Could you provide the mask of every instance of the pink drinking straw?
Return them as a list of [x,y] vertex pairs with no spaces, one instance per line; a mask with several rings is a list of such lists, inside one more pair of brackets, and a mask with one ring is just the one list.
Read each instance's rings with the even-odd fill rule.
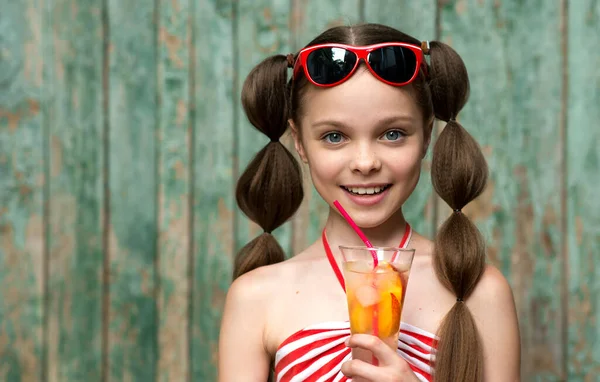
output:
[[[372,244],[356,224],[345,210],[337,200],[333,203],[348,223],[354,230],[368,248],[373,248]],[[378,311],[377,306],[374,307],[374,313],[372,321],[373,333],[375,336],[379,335],[378,321],[377,317],[378,315]],[[374,268],[378,266],[378,260],[376,252],[374,250],[370,250],[372,255],[374,263]],[[372,364],[377,366],[378,362],[377,358],[373,354],[372,359]]]
[[[354,230],[368,248],[374,248],[370,242],[364,234],[341,205],[337,200],[333,202],[334,205],[339,211],[348,223]],[[375,251],[371,250],[372,255],[374,263],[374,267],[378,267],[378,260],[377,255]]]

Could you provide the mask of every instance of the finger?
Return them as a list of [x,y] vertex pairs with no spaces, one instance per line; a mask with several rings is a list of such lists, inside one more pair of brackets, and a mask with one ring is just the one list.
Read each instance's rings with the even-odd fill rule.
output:
[[372,365],[360,360],[355,359],[353,360],[347,361],[342,364],[341,369],[342,372],[345,376],[350,378],[359,377],[375,382],[376,381],[381,381],[385,380],[386,375],[383,369],[379,367]]
[[376,336],[364,334],[353,334],[348,341],[348,345],[351,349],[357,347],[371,351],[373,354],[379,361],[381,365],[391,365],[397,362],[397,357],[396,350],[391,348]]

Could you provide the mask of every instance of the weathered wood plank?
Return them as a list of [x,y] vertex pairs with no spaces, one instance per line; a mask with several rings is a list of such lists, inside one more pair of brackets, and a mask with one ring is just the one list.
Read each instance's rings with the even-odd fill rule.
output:
[[[375,2],[365,2],[365,21],[384,24],[398,29],[420,40],[435,40],[436,22],[437,1],[431,0],[417,2],[406,0],[401,1],[387,0],[382,0]],[[433,191],[430,177],[431,153],[431,148],[422,164],[422,174],[416,189],[403,207],[403,212],[406,219],[416,231],[428,237],[432,237],[434,226],[433,218],[435,219],[434,209],[436,205],[436,197]]]
[[339,25],[350,25],[359,22],[362,14],[362,2],[358,0],[352,0],[348,1],[340,0],[319,1],[315,0],[292,0],[293,7],[292,12],[293,49],[297,51],[309,43],[314,38],[328,28]]
[[189,116],[189,51],[191,39],[190,0],[160,0],[158,39],[159,57],[158,61],[159,127],[158,143],[159,179],[158,213],[159,229],[158,243],[159,259],[158,310],[159,318],[158,337],[159,355],[157,369],[158,381],[187,381],[189,372],[189,281],[188,277],[190,246],[190,221],[191,217],[189,205],[191,132]]
[[489,2],[460,0],[445,2],[441,9],[441,26],[442,40],[452,45],[465,60],[471,78],[471,97],[460,118],[466,129],[472,133],[483,147],[489,162],[491,176],[487,191],[465,210],[482,230],[489,244],[488,251],[491,262],[500,268],[509,279],[514,291],[521,327],[523,380],[557,380],[563,378],[561,335],[561,273],[560,190],[561,186],[560,167],[561,160],[559,136],[561,85],[560,2],[534,1]]
[[156,375],[157,347],[157,318],[155,272],[157,229],[156,130],[157,121],[156,86],[156,15],[153,2],[143,2],[131,0],[110,0],[108,4],[110,51],[110,79],[109,100],[110,104],[109,151],[110,218],[109,235],[110,285],[108,379],[116,381],[153,381]]
[[217,356],[220,322],[226,291],[231,283],[232,261],[235,246],[234,215],[235,202],[234,193],[234,170],[235,124],[239,95],[236,80],[234,42],[234,2],[211,1],[195,2],[193,25],[195,29],[194,34],[193,68],[195,81],[193,92],[195,98],[192,103],[195,107],[194,118],[194,156],[193,160],[194,176],[194,238],[192,342],[191,355],[193,381],[217,381]]
[[[252,68],[266,57],[277,54],[290,54],[290,33],[289,26],[290,0],[240,0],[238,4],[237,33],[236,38],[238,48],[237,57],[239,64],[237,74],[237,84],[238,94],[233,95],[238,99],[241,95],[241,91],[244,80]],[[237,162],[236,167],[239,171],[233,176],[236,181],[254,156],[269,142],[268,138],[253,127],[248,121],[242,109],[241,102],[237,102],[239,117],[236,122],[236,154]],[[236,250],[240,249],[262,232],[259,226],[247,218],[237,206],[235,210],[236,224]],[[292,242],[291,223],[287,222],[272,233],[289,257],[292,253]],[[281,140],[290,148],[289,141],[285,138]]]
[[600,42],[600,2],[590,0],[569,2],[568,17],[568,73],[569,77],[567,139],[567,167],[568,216],[567,229],[569,262],[568,309],[569,333],[568,344],[568,380],[579,381],[598,381],[600,374],[600,251],[600,199],[596,196],[600,186],[600,133],[597,125],[600,118],[600,56],[596,48]]
[[437,4],[437,0],[426,0],[418,2],[407,0],[380,0],[375,2],[365,2],[365,22],[372,22],[384,24],[393,27],[418,39],[423,40],[433,40],[435,36]]
[[43,335],[44,253],[44,214],[43,205],[45,176],[44,172],[45,138],[46,131],[41,108],[43,93],[43,44],[47,44],[43,28],[42,5],[36,0],[15,2],[4,2],[0,19],[0,33],[2,44],[0,51],[0,380],[9,382],[34,381],[41,379],[43,371]]
[[[315,0],[293,0],[291,27],[293,35],[293,51],[297,52],[317,36],[328,28],[338,25],[349,25],[359,22],[361,15],[361,2],[357,0],[344,1],[340,0],[325,1]],[[312,182],[308,166],[301,162],[304,180],[304,200],[298,211],[293,218],[293,254],[300,252],[320,237],[321,232],[329,212],[329,207],[316,190]]]
[[48,354],[48,381],[80,380],[99,381],[101,376],[102,300],[102,270],[103,264],[102,241],[102,186],[103,182],[102,131],[103,124],[102,105],[102,30],[100,5],[92,0],[56,0],[46,14],[47,35],[52,36],[44,62],[45,87],[52,90],[44,105],[48,109],[50,186],[48,235],[50,255],[49,262]]

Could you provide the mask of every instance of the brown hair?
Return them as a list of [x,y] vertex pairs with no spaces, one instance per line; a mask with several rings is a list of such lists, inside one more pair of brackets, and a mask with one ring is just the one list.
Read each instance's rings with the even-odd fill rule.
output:
[[[457,301],[441,323],[439,330],[434,375],[436,381],[477,381],[483,378],[483,354],[481,342],[472,314],[463,302],[470,295],[485,269],[485,251],[484,242],[478,229],[460,210],[484,191],[487,180],[487,164],[479,146],[469,133],[455,120],[468,98],[469,92],[468,74],[463,61],[453,49],[444,43],[433,41],[430,45],[430,63],[427,77],[421,71],[419,76],[410,86],[423,113],[424,120],[429,121],[433,116],[447,123],[437,139],[433,152],[431,178],[436,192],[454,211],[439,229],[434,241],[434,267],[440,282],[457,296]],[[298,207],[303,196],[298,164],[287,150],[279,144],[270,144],[257,155],[238,183],[237,198],[241,209],[252,219],[268,230],[288,219]],[[308,88],[308,81],[302,76],[286,84],[287,59],[284,55],[267,58],[251,72],[244,86],[242,98],[246,112],[252,124],[272,139],[280,137],[285,130],[287,117],[297,120],[301,112],[303,92]],[[364,45],[386,42],[406,42],[421,46],[420,41],[395,29],[379,24],[362,24],[354,26],[342,26],[329,29],[310,42],[307,46],[328,42]],[[271,236],[257,238],[242,250],[236,261],[235,277],[255,267],[280,261],[283,257],[281,249]]]
[[236,189],[236,200],[241,210],[265,231],[241,249],[235,259],[233,275],[234,279],[258,267],[284,261],[284,251],[270,233],[289,219],[299,207],[303,198],[302,176],[300,166],[291,153],[279,140],[287,129],[289,94],[287,83],[287,56],[279,55],[264,60],[251,71],[244,83],[242,91],[242,105],[250,122],[271,140],[250,162],[238,181]]

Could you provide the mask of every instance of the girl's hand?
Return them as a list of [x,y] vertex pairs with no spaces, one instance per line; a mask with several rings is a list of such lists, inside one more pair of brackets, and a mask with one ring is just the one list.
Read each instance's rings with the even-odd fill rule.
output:
[[417,378],[406,361],[400,357],[397,353],[376,336],[364,334],[353,334],[345,344],[351,348],[359,348],[371,351],[379,362],[379,366],[372,365],[360,360],[351,360],[344,363],[341,368],[342,373],[348,377],[361,377],[374,382],[420,382]]

